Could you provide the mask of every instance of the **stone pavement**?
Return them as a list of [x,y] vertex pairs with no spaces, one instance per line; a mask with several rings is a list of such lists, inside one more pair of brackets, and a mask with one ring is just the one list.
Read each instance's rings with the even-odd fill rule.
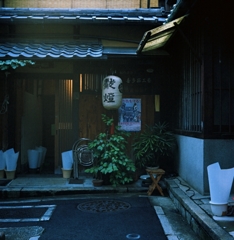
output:
[[[177,177],[175,178],[164,178],[160,183],[163,190],[169,198],[160,196],[156,189],[149,198],[163,226],[165,233],[170,240],[183,239],[215,239],[230,240],[234,238],[234,221],[227,220],[223,222],[224,216],[218,221],[213,219],[213,216],[209,204],[210,196],[202,196],[189,186],[182,178]],[[92,178],[86,174],[79,177],[79,182],[73,179],[73,182],[58,175],[24,174],[26,175],[19,175],[14,179],[10,181],[3,179],[0,180],[0,199],[5,200],[37,198],[54,197],[61,197],[73,195],[78,197],[84,194],[120,194],[138,194],[147,197],[147,193],[148,187],[143,187],[140,179],[132,184],[125,185],[115,188],[109,185],[105,185],[100,187],[93,187],[92,182]],[[183,217],[183,225],[178,218],[178,211]],[[230,204],[234,204],[232,195],[230,198]],[[194,234],[192,237],[185,234]],[[193,233],[190,232],[192,228]]]

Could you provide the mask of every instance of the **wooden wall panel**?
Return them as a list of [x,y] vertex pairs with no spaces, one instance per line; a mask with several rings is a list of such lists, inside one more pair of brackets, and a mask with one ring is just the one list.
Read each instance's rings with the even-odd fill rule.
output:
[[65,0],[67,1],[61,0],[5,0],[5,7],[26,8],[112,8],[119,8],[126,9],[130,8],[134,9],[135,8],[139,8],[140,2],[139,0],[121,0],[117,1],[113,0],[85,0],[87,1],[79,0]]
[[148,2],[148,0],[140,0],[140,7],[143,8],[148,8],[148,4],[149,4],[149,7],[152,8],[159,7],[159,1],[157,0],[151,0]]
[[104,124],[102,123],[101,116],[102,113],[107,113],[107,110],[103,109],[101,95],[93,95],[83,94],[79,96],[79,137],[81,138],[85,138],[94,139],[99,133],[104,131]]
[[[84,94],[79,96],[79,138],[88,138],[93,139],[101,132],[105,132],[105,126],[101,119],[101,114],[106,113],[110,118],[113,114],[116,125],[117,123],[118,115],[117,111],[111,111],[105,110],[103,106],[102,107],[102,102],[101,95],[96,95],[98,96],[92,95]],[[142,104],[141,108],[142,110],[142,129],[144,129],[145,125],[150,125],[154,123],[154,110],[155,112],[154,103],[154,95],[145,95],[141,96],[137,95],[125,95],[124,98],[141,98]],[[131,146],[133,139],[137,132],[131,132],[131,136],[128,140],[128,145],[127,147],[129,156],[131,156]]]

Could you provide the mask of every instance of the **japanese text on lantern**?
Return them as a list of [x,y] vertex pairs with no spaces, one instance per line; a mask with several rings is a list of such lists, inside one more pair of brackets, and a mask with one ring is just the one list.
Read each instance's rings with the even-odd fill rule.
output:
[[102,102],[103,100],[103,106],[108,109],[116,109],[119,107],[120,107],[122,99],[122,81],[119,77],[115,76],[107,76],[103,81],[103,88],[102,86],[103,97]]
[[[112,89],[114,90],[115,88],[114,83],[115,85],[115,80],[111,78],[108,78],[108,77],[104,79],[103,86],[104,89]],[[114,98],[115,96],[114,92],[108,92],[106,93],[105,93],[103,97],[104,97],[104,102],[115,102]]]

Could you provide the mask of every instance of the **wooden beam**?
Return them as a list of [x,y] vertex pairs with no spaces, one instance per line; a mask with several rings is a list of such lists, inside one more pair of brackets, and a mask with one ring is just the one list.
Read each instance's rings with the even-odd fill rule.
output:
[[153,38],[151,39],[146,43],[144,49],[143,47],[143,52],[148,51],[159,48],[163,46],[164,46],[171,36],[174,31],[175,30],[172,30],[165,32],[161,35]]
[[[173,34],[176,29],[176,25],[177,27],[183,20],[187,15],[184,16],[179,18],[164,25],[158,27],[146,32],[144,35],[143,40],[145,40],[141,42],[145,43],[143,48],[141,43],[141,47],[143,53],[144,52],[156,49],[164,46]],[[147,40],[145,36],[148,36],[148,40]]]

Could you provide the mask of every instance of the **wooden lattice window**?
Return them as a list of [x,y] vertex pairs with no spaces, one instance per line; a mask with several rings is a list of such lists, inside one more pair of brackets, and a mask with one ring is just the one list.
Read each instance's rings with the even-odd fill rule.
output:
[[195,49],[197,56],[191,48],[187,47],[184,52],[183,63],[183,80],[182,78],[180,105],[179,127],[181,130],[195,132],[202,132],[202,112],[201,101],[202,97],[201,82],[201,63],[198,58],[201,52],[201,39],[198,35],[191,40],[192,45]]

